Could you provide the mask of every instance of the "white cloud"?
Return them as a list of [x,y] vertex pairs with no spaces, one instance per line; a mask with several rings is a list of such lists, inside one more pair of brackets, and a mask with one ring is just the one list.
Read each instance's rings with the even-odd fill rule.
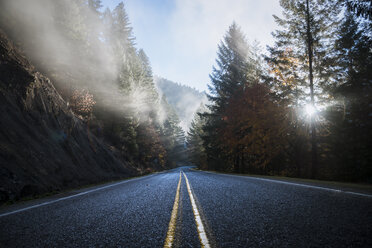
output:
[[[170,18],[170,30],[173,55],[184,63],[186,62],[189,66],[186,71],[179,71],[174,68],[174,80],[182,81],[186,80],[195,83],[204,83],[209,80],[207,75],[210,73],[216,57],[217,47],[227,30],[234,20],[240,26],[250,42],[257,40],[264,46],[274,43],[270,33],[276,28],[271,14],[280,14],[280,9],[278,1],[230,0],[216,0],[212,1],[202,0],[176,0],[176,7]],[[199,73],[202,68],[203,72]]]
[[[150,59],[155,73],[171,80],[192,86],[205,91],[209,82],[209,76],[216,57],[217,47],[229,27],[233,21],[240,25],[247,38],[251,43],[255,40],[259,41],[264,49],[267,44],[273,44],[271,33],[276,27],[272,14],[280,15],[281,10],[278,0],[178,0],[170,1],[142,0],[126,0],[126,5],[130,19],[134,27],[134,33],[137,37],[138,45],[144,48]],[[165,1],[169,5],[162,5]]]

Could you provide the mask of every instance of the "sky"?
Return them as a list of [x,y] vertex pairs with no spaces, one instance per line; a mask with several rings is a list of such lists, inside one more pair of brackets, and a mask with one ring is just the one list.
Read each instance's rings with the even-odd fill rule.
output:
[[[264,53],[267,45],[273,45],[273,40],[271,34],[277,27],[272,16],[274,14],[280,16],[281,10],[278,0],[149,0],[123,0],[124,4],[130,20],[136,38],[137,48],[143,48],[150,60],[154,74],[182,84],[190,86],[202,91],[207,90],[207,86],[210,82],[209,75],[212,71],[212,67],[215,63],[217,48],[228,28],[234,21],[239,25],[250,43],[258,40]],[[113,9],[121,0],[102,0],[103,9],[107,7]]]

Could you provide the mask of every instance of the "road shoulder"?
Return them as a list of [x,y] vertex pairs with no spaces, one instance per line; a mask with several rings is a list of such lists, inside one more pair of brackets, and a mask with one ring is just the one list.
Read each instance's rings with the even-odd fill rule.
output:
[[256,175],[247,174],[225,173],[214,171],[206,171],[197,169],[193,169],[193,170],[207,173],[211,173],[221,175],[240,177],[246,178],[257,179],[265,180],[275,182],[275,181],[285,183],[290,183],[294,185],[302,186],[308,186],[321,189],[321,188],[328,189],[336,191],[353,193],[367,196],[372,198],[372,184],[358,183],[340,182],[332,181],[328,181],[309,179],[296,178],[276,176]]

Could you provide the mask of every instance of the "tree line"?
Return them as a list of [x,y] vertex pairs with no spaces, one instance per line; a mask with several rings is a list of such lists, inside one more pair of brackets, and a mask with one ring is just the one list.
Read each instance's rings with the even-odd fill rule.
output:
[[179,125],[180,121],[173,107],[169,105],[165,96],[159,95],[154,85],[152,69],[148,58],[143,50],[136,47],[133,31],[123,3],[119,3],[113,10],[108,9],[101,11],[102,5],[101,0],[61,0],[57,1],[41,0],[32,1],[19,0],[3,1],[0,5],[0,25],[8,34],[22,49],[33,64],[53,81],[58,91],[68,104],[74,113],[85,122],[89,131],[108,144],[112,151],[141,171],[174,167],[177,161],[184,156],[184,146],[185,138],[183,130]]
[[232,24],[218,47],[216,65],[211,73],[207,106],[201,106],[193,121],[187,137],[187,143],[190,159],[203,169],[241,173],[293,176],[298,177],[354,181],[372,181],[372,175],[372,69],[372,5],[369,1],[291,0],[280,0],[283,17],[273,16],[280,29],[272,33],[275,40],[275,45],[267,47],[267,53],[262,54],[258,48],[249,44],[237,23]]

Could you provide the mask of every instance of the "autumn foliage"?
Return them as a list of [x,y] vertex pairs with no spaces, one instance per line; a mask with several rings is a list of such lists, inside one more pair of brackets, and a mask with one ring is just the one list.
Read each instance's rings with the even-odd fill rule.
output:
[[94,100],[93,95],[89,93],[89,91],[85,89],[80,89],[82,90],[76,89],[73,93],[71,97],[70,104],[71,108],[75,113],[85,117],[89,116],[92,112],[93,108],[96,103]]
[[239,172],[247,171],[247,167],[264,169],[267,164],[281,152],[284,147],[284,141],[286,136],[287,120],[286,109],[274,101],[270,95],[270,89],[265,85],[257,82],[252,84],[247,83],[243,89],[237,93],[235,97],[230,99],[228,103],[223,117],[224,125],[219,130],[221,144],[224,144],[224,149],[233,159],[232,163],[234,171]]

